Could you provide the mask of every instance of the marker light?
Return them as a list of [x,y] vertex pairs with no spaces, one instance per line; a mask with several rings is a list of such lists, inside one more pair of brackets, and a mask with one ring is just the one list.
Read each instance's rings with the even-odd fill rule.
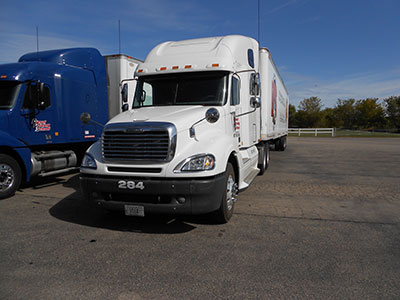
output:
[[141,69],[140,69],[136,72],[139,73],[141,73],[145,70]]
[[2,80],[3,79],[7,78],[7,75],[1,75]]
[[225,66],[219,63],[212,63],[210,64],[209,64],[205,67],[210,68],[224,68]]
[[192,67],[192,65],[185,65],[185,67],[183,68],[187,69],[191,69]]
[[172,69],[175,70],[179,69],[179,66],[173,66]]

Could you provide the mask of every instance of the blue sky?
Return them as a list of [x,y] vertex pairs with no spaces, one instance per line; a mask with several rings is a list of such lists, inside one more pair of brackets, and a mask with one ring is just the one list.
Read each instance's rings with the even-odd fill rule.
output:
[[[320,97],[325,107],[333,107],[338,99],[377,97],[381,99],[400,93],[400,0],[261,0],[261,26],[260,45],[269,48],[288,89],[291,103],[297,107],[300,101],[311,96]],[[36,51],[36,26],[38,26],[40,50],[82,46],[97,47],[103,55],[118,53],[118,19],[121,23],[121,52],[143,60],[156,44],[164,41],[233,34],[240,34],[257,38],[257,0],[134,0],[94,1],[74,0],[16,1],[2,0],[0,14],[0,63],[14,62],[24,53]]]

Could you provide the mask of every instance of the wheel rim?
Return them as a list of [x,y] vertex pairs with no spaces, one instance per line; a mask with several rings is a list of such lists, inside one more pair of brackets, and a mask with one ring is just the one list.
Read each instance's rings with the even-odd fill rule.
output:
[[227,192],[226,197],[227,207],[228,211],[231,211],[235,202],[237,201],[237,184],[236,184],[232,175],[229,175],[227,182]]
[[15,175],[13,170],[9,165],[5,164],[1,164],[0,167],[0,189],[1,191],[5,191],[11,188],[14,183],[15,179]]

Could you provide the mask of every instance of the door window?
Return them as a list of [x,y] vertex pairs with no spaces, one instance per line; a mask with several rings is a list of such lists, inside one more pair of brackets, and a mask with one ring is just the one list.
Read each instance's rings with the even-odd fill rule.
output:
[[240,104],[239,84],[239,80],[237,77],[233,76],[232,78],[231,93],[231,97],[230,104],[234,106]]
[[33,109],[37,108],[44,109],[50,106],[50,95],[49,88],[46,86],[43,87],[43,91],[41,94],[39,90],[39,85],[35,83],[28,83],[27,87],[22,108],[25,109]]

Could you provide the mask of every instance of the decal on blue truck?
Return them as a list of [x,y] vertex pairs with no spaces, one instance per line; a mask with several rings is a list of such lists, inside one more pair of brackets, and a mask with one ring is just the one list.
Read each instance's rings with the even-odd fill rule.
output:
[[32,125],[35,131],[35,132],[39,132],[50,131],[51,129],[51,124],[46,122],[48,121],[46,120],[37,120],[36,118],[32,120]]

